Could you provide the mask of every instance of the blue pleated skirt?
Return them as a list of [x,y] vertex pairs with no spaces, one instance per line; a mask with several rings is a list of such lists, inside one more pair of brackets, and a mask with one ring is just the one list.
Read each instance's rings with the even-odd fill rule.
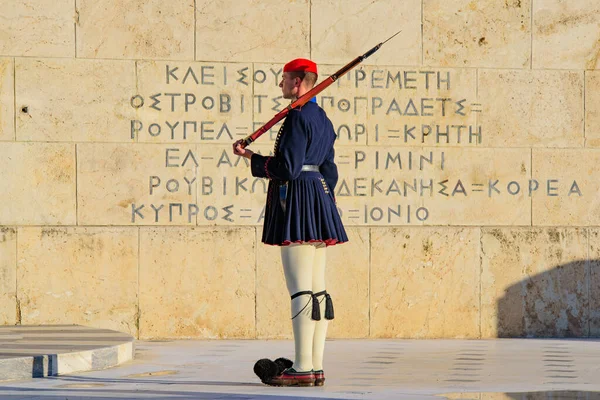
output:
[[293,243],[304,243],[321,242],[329,246],[349,241],[348,239],[335,203],[334,197],[320,173],[307,171],[301,173],[298,178],[287,183],[285,202],[285,207],[281,204],[280,189],[281,182],[274,180],[269,181],[262,242],[266,244],[284,246]]

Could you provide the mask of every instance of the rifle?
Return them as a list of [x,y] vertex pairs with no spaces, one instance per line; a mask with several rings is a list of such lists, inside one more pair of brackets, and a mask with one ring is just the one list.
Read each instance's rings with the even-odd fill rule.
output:
[[259,137],[266,132],[278,122],[284,118],[294,108],[303,106],[305,104],[311,99],[329,86],[338,79],[354,68],[357,65],[377,51],[384,44],[400,33],[402,31],[399,31],[383,42],[380,43],[362,55],[356,58],[303,95],[278,113],[269,121],[253,133],[242,140],[240,144],[242,148],[247,147]]

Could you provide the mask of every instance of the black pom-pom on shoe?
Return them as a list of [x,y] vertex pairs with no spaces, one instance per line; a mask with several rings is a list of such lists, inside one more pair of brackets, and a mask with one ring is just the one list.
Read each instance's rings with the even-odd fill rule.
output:
[[261,359],[256,362],[254,366],[254,372],[259,378],[263,383],[266,383],[276,376],[280,374],[279,368],[277,364],[273,361],[265,358],[266,359]]
[[285,370],[292,367],[293,365],[293,361],[283,357],[281,357],[277,359],[273,362],[277,365],[278,371],[278,375],[282,373]]

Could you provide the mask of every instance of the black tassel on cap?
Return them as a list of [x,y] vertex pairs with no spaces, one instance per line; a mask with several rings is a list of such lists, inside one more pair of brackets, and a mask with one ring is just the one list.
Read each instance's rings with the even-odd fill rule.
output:
[[334,318],[334,310],[332,300],[330,295],[326,293],[325,292],[326,299],[325,318],[325,319],[329,320],[333,320]]

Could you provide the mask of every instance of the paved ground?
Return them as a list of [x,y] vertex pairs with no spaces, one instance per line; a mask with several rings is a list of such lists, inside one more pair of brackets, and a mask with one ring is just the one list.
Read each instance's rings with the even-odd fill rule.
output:
[[276,388],[262,385],[251,371],[257,358],[290,356],[293,349],[292,341],[200,341],[136,342],[135,359],[120,366],[100,371],[21,381],[0,382],[0,399],[210,399],[283,399],[294,400],[306,398],[345,399],[434,399],[453,398],[486,400],[509,399],[600,399],[600,365],[600,340],[546,340],[530,339],[502,340],[328,340],[326,351],[326,385],[322,388]]
[[510,399],[600,399],[600,361],[600,340],[544,340],[532,339],[504,340],[348,340],[328,341],[326,351],[326,385],[322,388],[276,388],[262,385],[251,371],[255,360],[266,357],[290,356],[293,349],[292,341],[197,341],[137,342],[135,359],[120,366],[105,370],[54,377],[0,383],[0,399],[223,399],[283,399],[294,400],[306,398],[345,399],[434,399],[453,398],[487,400]]

